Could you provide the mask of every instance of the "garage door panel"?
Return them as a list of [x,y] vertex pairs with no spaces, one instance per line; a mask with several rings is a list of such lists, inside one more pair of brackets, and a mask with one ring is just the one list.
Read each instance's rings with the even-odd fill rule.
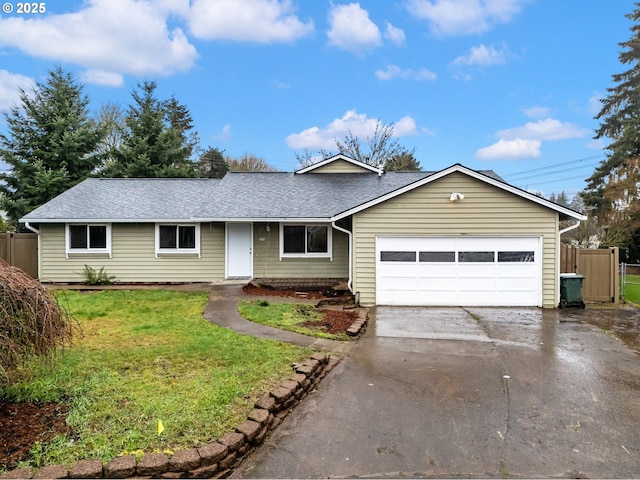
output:
[[[376,243],[376,283],[377,305],[449,305],[472,306],[540,306],[542,297],[542,274],[541,241],[540,237],[378,237]],[[407,251],[415,250],[415,262],[405,262],[381,261],[380,251],[384,249],[390,251],[398,250]]]

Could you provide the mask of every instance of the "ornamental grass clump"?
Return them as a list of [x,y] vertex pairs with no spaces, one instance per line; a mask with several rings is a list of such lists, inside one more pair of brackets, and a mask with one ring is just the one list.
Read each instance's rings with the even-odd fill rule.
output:
[[0,386],[8,384],[19,367],[34,357],[38,357],[46,360],[51,359],[57,350],[71,343],[76,326],[74,319],[65,309],[61,307],[54,296],[37,281],[18,268],[10,266],[0,259]]

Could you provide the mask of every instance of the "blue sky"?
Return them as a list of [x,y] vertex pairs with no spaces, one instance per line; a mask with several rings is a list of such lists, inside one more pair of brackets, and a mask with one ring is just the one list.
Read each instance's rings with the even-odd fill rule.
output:
[[362,139],[372,134],[377,119],[393,125],[400,144],[413,149],[424,170],[439,170],[457,162],[474,169],[491,169],[516,186],[546,193],[576,193],[604,155],[605,142],[593,139],[600,99],[612,85],[611,75],[627,69],[618,62],[619,43],[629,39],[631,23],[623,15],[634,10],[633,0],[413,0],[348,2],[335,0],[100,0],[74,1],[51,0],[40,3],[44,12],[18,13],[19,2],[4,2],[0,16],[0,109],[5,110],[16,102],[19,87],[29,90],[34,82],[46,80],[47,71],[59,65],[82,81],[96,113],[105,101],[129,105],[133,88],[143,80],[157,80],[159,98],[174,96],[190,110],[203,145],[217,147],[236,157],[251,152],[284,172],[297,169],[296,152],[334,148],[334,137],[343,138],[349,130]]

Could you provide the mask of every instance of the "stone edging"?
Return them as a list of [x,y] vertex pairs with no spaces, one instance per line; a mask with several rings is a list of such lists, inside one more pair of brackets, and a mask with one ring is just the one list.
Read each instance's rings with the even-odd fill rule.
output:
[[[113,459],[104,465],[102,460],[81,460],[70,469],[62,465],[45,466],[37,470],[27,467],[9,471],[0,476],[0,480],[18,479],[101,478],[119,478],[142,477],[167,478],[225,478],[229,476],[246,455],[262,443],[269,432],[276,428],[291,410],[296,405],[342,360],[338,357],[315,352],[305,363],[293,365],[295,374],[267,395],[260,398],[255,402],[255,407],[246,420],[240,423],[233,432],[228,432],[214,442],[201,447],[178,451],[170,456],[164,453],[147,453],[138,461],[135,455],[120,456]],[[366,323],[366,309],[364,320],[357,328],[357,333],[349,335],[358,335]],[[360,315],[350,330],[362,319]]]

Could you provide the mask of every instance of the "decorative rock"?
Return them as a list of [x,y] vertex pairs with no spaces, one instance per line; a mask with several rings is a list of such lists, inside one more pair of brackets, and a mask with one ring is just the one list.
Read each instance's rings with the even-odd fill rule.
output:
[[270,415],[269,411],[264,409],[254,409],[248,416],[249,419],[259,423],[263,425],[267,423]]
[[201,463],[203,467],[212,465],[220,461],[226,456],[228,452],[228,448],[224,445],[218,442],[206,445],[197,449],[198,454],[201,458]]
[[105,468],[105,477],[110,478],[126,478],[131,477],[135,474],[136,468],[136,455],[127,455],[125,456],[116,457],[109,461]]
[[304,374],[308,376],[310,376],[316,370],[313,366],[305,364],[303,364],[296,367],[296,373]]
[[223,470],[228,468],[235,463],[236,457],[236,453],[234,452],[225,457],[219,464],[219,469]]
[[[8,471],[1,475],[0,478],[1,480],[20,479],[28,479],[32,478],[32,469],[29,467],[26,467]],[[49,478],[55,478],[54,476]]]
[[73,467],[69,473],[70,478],[103,478],[103,465],[102,460],[91,460],[81,460]]
[[137,465],[136,472],[138,476],[157,476],[168,471],[169,467],[169,459],[167,455],[163,453],[152,453],[148,454],[145,454],[141,460]]
[[281,387],[290,390],[291,392],[295,392],[299,385],[297,381],[291,380],[286,380],[282,382]]
[[236,428],[238,432],[242,433],[245,437],[247,442],[253,441],[260,431],[261,425],[260,423],[250,420],[245,420],[239,424]]
[[195,448],[186,450],[178,451],[171,457],[170,462],[170,467],[172,471],[179,471],[183,472],[195,469],[201,466],[201,458],[198,452]]
[[255,406],[258,408],[267,410],[271,412],[275,409],[276,403],[275,399],[271,396],[264,396],[266,397],[262,397],[256,401]]
[[[270,396],[274,397],[277,403],[281,403],[288,399],[291,395],[292,394],[290,390],[283,387],[278,387],[274,389],[270,392]],[[301,366],[297,368],[302,368],[305,366]]]
[[242,446],[244,442],[244,435],[240,433],[234,432],[228,432],[218,439],[218,442],[227,447],[230,452],[234,452]]
[[211,465],[206,465],[191,471],[190,474],[191,478],[213,478],[218,472],[219,468],[217,464]]
[[311,357],[311,359],[316,360],[321,363],[326,363],[327,359],[327,356],[324,354],[317,352],[315,352]]
[[67,467],[63,465],[53,465],[49,466],[45,466],[40,469],[36,473],[33,477],[35,479],[59,479],[68,478],[69,474],[69,471]]
[[302,374],[297,373],[290,379],[298,383],[298,385],[303,385],[304,381],[306,380],[306,376]]

